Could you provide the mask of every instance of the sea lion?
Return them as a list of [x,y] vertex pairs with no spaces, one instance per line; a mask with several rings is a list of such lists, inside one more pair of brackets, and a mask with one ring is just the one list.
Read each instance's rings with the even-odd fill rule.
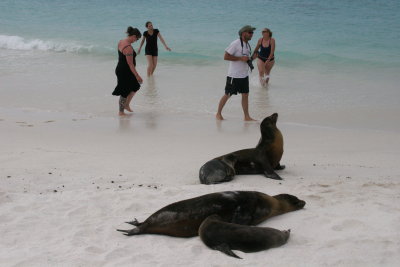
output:
[[141,223],[136,220],[127,223],[137,226],[130,230],[116,230],[123,232],[127,235],[152,234],[158,234],[179,237],[192,237],[198,235],[198,230],[201,223],[209,216],[215,214],[220,216],[224,221],[229,222],[246,225],[256,225],[271,217],[301,209],[305,206],[305,201],[301,200],[294,196],[287,194],[283,194],[272,196],[259,192],[253,191],[228,191],[222,192],[212,193],[189,199],[176,202],[166,206],[152,214],[145,221]]
[[270,179],[283,180],[275,171],[284,169],[285,165],[280,165],[280,161],[283,153],[283,138],[282,134],[276,125],[278,117],[278,113],[275,113],[270,116],[265,118],[260,125],[261,137],[256,147],[237,151],[215,158],[205,163],[200,169],[199,174],[200,182],[204,184],[213,184],[231,181],[235,174],[263,174]]
[[199,235],[204,244],[208,246],[209,248],[220,251],[232,257],[241,258],[231,251],[234,250],[239,250],[245,252],[256,252],[281,246],[286,243],[290,235],[290,230],[281,231],[273,228],[242,225],[232,223],[224,222],[220,216],[216,215],[211,215],[203,221],[199,228]]

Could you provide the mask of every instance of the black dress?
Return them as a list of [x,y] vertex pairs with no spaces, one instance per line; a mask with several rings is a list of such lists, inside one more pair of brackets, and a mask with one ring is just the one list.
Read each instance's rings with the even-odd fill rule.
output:
[[[115,89],[111,95],[121,96],[125,98],[133,91],[135,92],[140,89],[140,85],[135,76],[132,72],[127,62],[126,56],[118,50],[118,63],[115,71],[117,78],[117,85]],[[136,67],[136,60],[135,62],[136,54],[133,50],[133,63]],[[126,48],[125,46],[122,50]]]
[[153,33],[151,36],[146,30],[143,34],[143,35],[146,39],[145,54],[145,55],[158,56],[158,49],[157,40],[159,32],[159,30],[154,28]]

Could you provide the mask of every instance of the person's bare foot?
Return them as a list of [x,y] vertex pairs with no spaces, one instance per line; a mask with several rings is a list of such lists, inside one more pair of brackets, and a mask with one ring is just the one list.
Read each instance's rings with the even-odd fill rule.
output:
[[119,112],[119,116],[125,116],[128,115],[123,112]]
[[250,117],[246,117],[245,116],[244,121],[258,121]]
[[267,75],[265,77],[265,84],[267,85],[269,81],[270,77],[271,76]]
[[266,86],[266,82],[264,78],[262,76],[260,79],[260,83],[262,87],[265,87]]
[[125,110],[130,111],[128,112],[133,112],[133,111],[129,106],[125,106]]
[[216,119],[219,120],[224,120],[224,119],[221,114],[216,114]]

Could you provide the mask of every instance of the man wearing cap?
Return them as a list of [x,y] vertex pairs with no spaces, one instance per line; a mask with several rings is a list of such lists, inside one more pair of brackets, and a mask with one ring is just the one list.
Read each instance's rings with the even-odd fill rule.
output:
[[244,121],[253,121],[254,119],[250,117],[248,109],[249,80],[249,61],[254,60],[251,56],[251,48],[248,42],[252,38],[255,28],[249,25],[246,25],[239,30],[239,36],[240,38],[232,42],[225,50],[224,60],[230,61],[225,89],[225,93],[220,100],[216,117],[217,120],[223,120],[222,111],[223,108],[230,96],[235,95],[238,93],[242,94],[242,106],[244,114]]

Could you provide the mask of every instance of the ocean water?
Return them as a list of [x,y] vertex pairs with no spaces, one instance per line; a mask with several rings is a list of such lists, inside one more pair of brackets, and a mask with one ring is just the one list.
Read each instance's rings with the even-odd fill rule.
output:
[[[399,103],[400,39],[399,1],[349,0],[327,1],[323,0],[239,1],[234,0],[206,1],[185,0],[165,1],[91,0],[87,1],[31,0],[1,0],[0,6],[0,104],[2,108],[36,109],[40,110],[78,112],[99,116],[114,116],[116,98],[110,95],[116,81],[114,70],[117,58],[116,45],[129,25],[137,27],[143,32],[145,22],[150,20],[159,30],[173,51],[168,53],[159,42],[159,66],[153,79],[145,79],[142,89],[133,100],[139,112],[174,112],[210,115],[215,113],[217,102],[222,95],[228,63],[222,59],[224,51],[228,44],[237,37],[237,32],[244,24],[251,24],[257,28],[250,45],[254,47],[263,27],[270,28],[277,43],[276,62],[268,89],[258,86],[257,70],[251,74],[250,111],[255,116],[261,117],[270,112],[277,111],[284,114],[288,120],[298,123],[325,124],[329,126],[352,125],[393,129],[391,120],[400,115]],[[225,109],[227,116],[241,117],[240,96],[231,100]],[[145,78],[146,61],[143,55],[138,55],[138,69]]]

